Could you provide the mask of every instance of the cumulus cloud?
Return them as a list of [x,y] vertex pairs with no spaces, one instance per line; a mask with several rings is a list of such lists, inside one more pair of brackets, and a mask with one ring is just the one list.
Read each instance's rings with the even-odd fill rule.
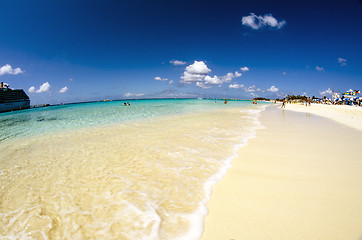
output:
[[[223,83],[227,83],[232,81],[234,79],[242,76],[242,73],[235,71],[235,73],[230,72],[223,76],[218,76],[214,75],[213,77],[209,75],[208,75],[211,71],[205,63],[204,61],[194,61],[194,63],[186,67],[180,82],[181,83],[195,83],[197,87],[199,87],[204,89],[208,89],[212,88],[213,85],[217,85],[222,88]],[[243,71],[247,71],[250,70],[246,67],[240,69]]]
[[14,75],[20,74],[24,72],[19,68],[17,68],[13,69],[11,65],[7,64],[3,66],[0,69],[0,76],[5,74]]
[[229,87],[230,88],[237,89],[245,87],[244,86],[244,85],[236,83],[232,83],[234,84],[230,84]]
[[214,75],[214,77],[206,76],[204,80],[206,84],[217,85],[222,84],[223,82],[218,76]]
[[194,61],[194,63],[186,67],[183,76],[181,76],[182,81],[181,82],[185,83],[198,82],[202,82],[205,78],[208,73],[211,72],[211,71],[203,61]]
[[13,71],[13,75],[16,75],[22,73],[24,72],[19,68],[15,68]]
[[243,67],[239,69],[242,69],[240,70],[244,72],[249,71],[249,68],[247,67]]
[[50,90],[51,86],[48,82],[44,83],[43,83],[37,91],[37,93],[48,92]]
[[342,58],[338,58],[338,63],[339,63],[341,67],[346,66],[347,63],[346,62],[347,60]]
[[213,88],[211,86],[206,84],[202,82],[196,82],[196,86],[203,89],[208,89]]
[[186,62],[178,60],[171,60],[170,63],[174,65],[185,65],[186,63]]
[[170,85],[173,84],[174,81],[172,80],[170,80],[168,84]]
[[226,75],[222,77],[222,79],[224,82],[228,82],[232,81],[235,77],[233,73],[227,73]]
[[69,90],[68,89],[66,86],[64,87],[59,90],[59,93],[65,93]]
[[36,88],[33,86],[29,88],[28,91],[30,93],[36,93]]
[[157,77],[154,78],[155,80],[160,81],[165,81],[169,80],[166,78],[162,78],[157,76]]
[[194,61],[194,63],[186,67],[186,71],[193,74],[207,74],[211,71],[203,61]]
[[280,90],[278,88],[273,85],[274,86],[272,86],[268,89],[267,90],[267,91],[272,92],[277,92]]
[[325,96],[332,95],[333,92],[332,91],[329,87],[327,90],[321,91],[318,93],[322,96]]
[[205,74],[192,74],[186,71],[185,71],[183,76],[181,76],[181,79],[183,79],[179,82],[184,83],[201,82],[202,82],[206,76]]
[[320,71],[324,71],[324,68],[322,67],[316,66],[316,70]]
[[28,92],[31,93],[39,93],[48,92],[50,90],[51,86],[48,82],[44,83],[38,88],[40,89],[37,89],[33,86],[29,88]]
[[242,73],[239,73],[237,70],[234,75],[236,76],[234,77],[241,77],[242,75]]
[[272,16],[272,14],[266,14],[263,16],[258,16],[251,12],[249,16],[244,16],[242,19],[242,24],[246,26],[250,27],[255,30],[257,30],[261,28],[267,27],[280,29],[281,28],[286,24],[286,21],[285,20],[281,21],[279,21]]
[[221,79],[225,82],[229,82],[233,80],[234,78],[242,76],[242,74],[236,71],[235,74],[231,73],[227,73],[226,75],[221,77]]

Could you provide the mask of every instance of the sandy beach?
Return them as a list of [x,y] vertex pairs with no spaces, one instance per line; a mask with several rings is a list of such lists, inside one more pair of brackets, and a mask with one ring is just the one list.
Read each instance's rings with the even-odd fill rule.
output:
[[300,112],[311,113],[320,116],[325,117],[359,130],[362,131],[362,107],[351,106],[343,105],[336,105],[314,104],[310,105],[312,106],[307,106],[299,104],[286,104],[286,110],[290,110]]
[[331,239],[362,239],[362,150],[359,146],[362,140],[362,113],[361,108],[341,106],[314,105],[310,107],[288,104],[284,110],[276,105],[268,107],[262,114],[260,119],[265,128],[257,131],[257,137],[249,140],[248,145],[239,149],[239,154],[224,178],[214,186],[211,198],[208,204],[209,213],[205,221],[205,229],[202,239],[207,240],[236,239]]

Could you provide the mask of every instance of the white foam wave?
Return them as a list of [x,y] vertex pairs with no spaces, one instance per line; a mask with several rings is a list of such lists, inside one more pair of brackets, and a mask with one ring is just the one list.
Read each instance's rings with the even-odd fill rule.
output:
[[253,125],[248,127],[248,132],[241,138],[239,143],[234,146],[233,154],[225,159],[223,164],[217,173],[210,177],[208,181],[203,186],[205,192],[205,196],[199,204],[199,206],[196,211],[188,216],[186,216],[189,220],[191,222],[189,231],[180,237],[174,239],[177,240],[196,240],[201,238],[203,231],[204,223],[204,219],[208,213],[207,204],[211,197],[212,191],[212,187],[225,176],[227,172],[232,166],[232,162],[238,155],[238,150],[243,146],[247,145],[248,139],[256,137],[256,130],[264,128],[259,119],[261,112],[265,110],[266,106],[262,106],[257,109],[240,110],[240,112],[249,114],[243,117],[253,120]]

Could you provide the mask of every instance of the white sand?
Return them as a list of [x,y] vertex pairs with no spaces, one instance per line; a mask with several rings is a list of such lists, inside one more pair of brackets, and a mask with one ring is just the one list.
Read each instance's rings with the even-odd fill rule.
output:
[[362,131],[362,107],[351,106],[343,105],[336,105],[314,104],[310,105],[312,106],[308,106],[297,104],[287,104],[285,109],[294,111],[310,113],[332,119],[337,122],[347,125],[351,127]]
[[[321,109],[319,113],[344,123],[344,125],[309,113],[300,113],[287,110],[307,107],[287,105],[286,111],[274,106],[268,107],[261,117],[262,124],[267,128],[257,131],[257,138],[249,140],[249,144],[239,150],[239,157],[233,161],[233,165],[224,178],[213,187],[213,194],[208,205],[209,213],[205,221],[205,230],[202,239],[206,240],[237,239],[249,240],[268,239],[288,240],[293,239],[323,240],[362,239],[362,150],[359,146],[362,142],[362,132],[354,129],[361,129],[362,121],[345,120],[344,109],[355,109],[346,107],[314,105],[307,110],[311,111]],[[353,129],[345,124],[353,124]],[[351,113],[351,119],[357,116]]]

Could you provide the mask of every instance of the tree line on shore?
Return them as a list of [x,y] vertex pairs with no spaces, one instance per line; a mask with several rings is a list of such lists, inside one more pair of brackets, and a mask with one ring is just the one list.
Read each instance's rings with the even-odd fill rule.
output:
[[[274,100],[279,101],[283,101],[285,99],[288,101],[307,101],[308,99],[308,97],[303,95],[304,96],[300,95],[287,95],[286,97],[281,99],[277,98]],[[253,98],[253,100],[262,101],[270,101],[270,99],[261,97],[256,97],[258,98]],[[312,99],[316,99],[313,95]]]

